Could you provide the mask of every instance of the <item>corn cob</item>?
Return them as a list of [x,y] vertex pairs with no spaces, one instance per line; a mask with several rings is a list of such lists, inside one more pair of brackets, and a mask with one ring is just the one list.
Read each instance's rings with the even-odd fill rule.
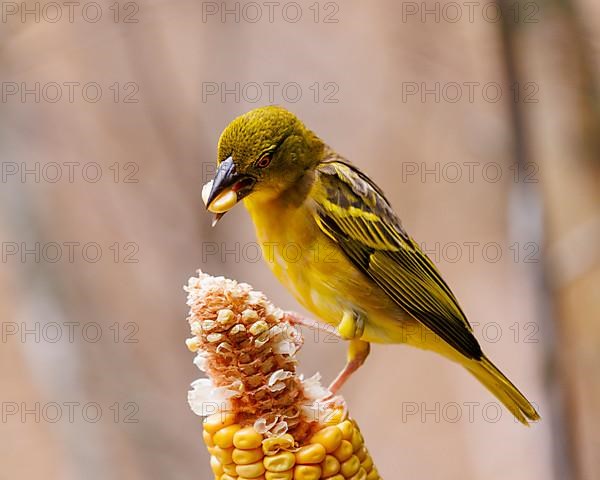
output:
[[203,438],[210,455],[210,464],[215,480],[344,480],[371,480],[380,479],[356,422],[348,417],[343,398],[331,396],[320,384],[319,375],[306,379],[296,373],[296,353],[302,344],[302,336],[283,311],[273,306],[262,293],[253,290],[249,285],[199,272],[199,276],[190,278],[187,286],[190,324],[193,337],[187,340],[188,349],[197,353],[195,364],[209,376],[194,382],[187,398],[193,411],[204,417]]

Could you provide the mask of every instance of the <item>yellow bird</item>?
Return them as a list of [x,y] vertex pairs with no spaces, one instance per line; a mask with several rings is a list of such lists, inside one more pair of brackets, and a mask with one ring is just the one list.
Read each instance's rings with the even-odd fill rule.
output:
[[380,188],[360,170],[330,148],[294,115],[281,107],[268,106],[255,109],[233,120],[223,131],[218,144],[218,167],[215,178],[203,188],[203,198],[209,211],[216,213],[215,221],[242,199],[251,216],[264,256],[273,272],[304,307],[336,329],[339,336],[350,341],[346,366],[331,385],[332,392],[336,392],[353,372],[361,366],[369,353],[369,343],[404,343],[438,353],[464,366],[524,424],[540,419],[538,413],[525,397],[484,354],[456,298],[432,262],[407,233]]

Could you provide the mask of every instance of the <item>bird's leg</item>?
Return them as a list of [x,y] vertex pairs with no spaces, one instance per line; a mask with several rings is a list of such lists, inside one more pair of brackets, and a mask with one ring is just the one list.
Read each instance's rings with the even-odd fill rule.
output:
[[328,388],[334,396],[350,377],[365,361],[370,351],[370,344],[360,339],[364,331],[365,323],[363,315],[353,311],[346,311],[343,315],[342,319],[337,327],[340,337],[350,341],[347,356],[347,364]]
[[346,311],[343,316],[337,328],[331,326],[302,316],[295,312],[285,311],[284,315],[291,324],[304,326],[311,329],[333,335],[338,338],[350,341],[347,356],[347,362],[345,366],[328,388],[331,393],[326,398],[334,396],[355,371],[365,362],[370,350],[370,344],[360,339],[364,329],[364,317],[353,311]]
[[365,361],[370,351],[370,345],[369,343],[359,339],[350,340],[347,357],[347,362],[345,366],[328,388],[332,395],[335,395],[350,377]]

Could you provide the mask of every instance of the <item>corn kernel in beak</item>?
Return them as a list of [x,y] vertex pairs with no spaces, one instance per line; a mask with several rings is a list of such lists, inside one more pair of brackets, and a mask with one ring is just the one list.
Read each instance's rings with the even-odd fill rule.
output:
[[238,200],[237,193],[230,189],[224,191],[217,196],[211,203],[207,208],[210,211],[214,213],[224,213],[230,210],[236,204]]
[[238,196],[235,190],[231,188],[226,189],[222,192],[208,205],[207,202],[214,182],[211,180],[202,187],[202,198],[207,209],[213,213],[224,213],[231,209],[238,201]]

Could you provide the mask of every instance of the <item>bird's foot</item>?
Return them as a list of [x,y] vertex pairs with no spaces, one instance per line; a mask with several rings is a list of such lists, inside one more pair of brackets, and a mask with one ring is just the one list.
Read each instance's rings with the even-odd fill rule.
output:
[[341,320],[337,327],[337,330],[340,337],[347,340],[357,339],[361,337],[364,332],[365,324],[363,315],[353,310],[348,310],[344,312]]

